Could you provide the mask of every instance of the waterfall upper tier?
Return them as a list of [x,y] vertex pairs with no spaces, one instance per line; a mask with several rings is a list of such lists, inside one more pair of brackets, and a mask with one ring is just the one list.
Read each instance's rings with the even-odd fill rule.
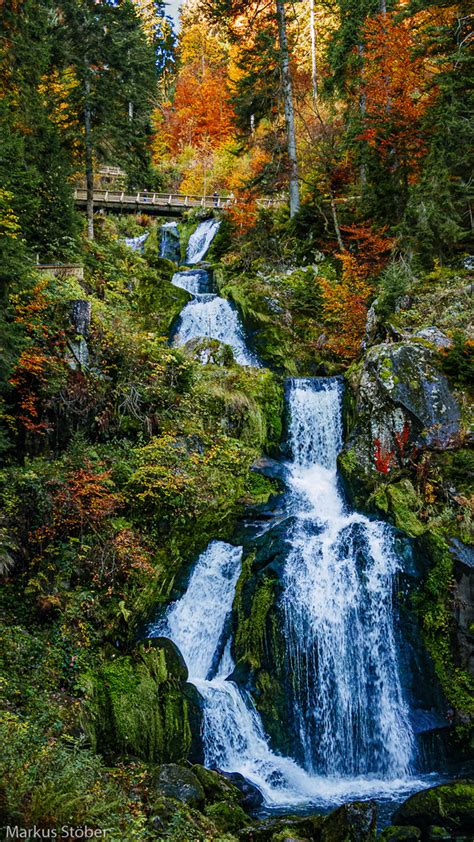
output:
[[203,260],[209,249],[211,244],[219,229],[220,225],[220,220],[212,218],[200,223],[190,237],[188,242],[185,261],[187,265],[193,265],[198,263]]
[[[217,340],[230,346],[236,362],[241,365],[258,367],[259,363],[256,357],[248,348],[244,331],[235,304],[217,295],[210,272],[204,268],[193,268],[183,271],[179,271],[174,274],[172,280],[173,285],[184,289],[193,296],[192,300],[183,308],[174,328],[172,336],[173,344],[181,346],[194,339],[207,338]],[[200,223],[189,239],[186,258],[188,265],[197,264],[203,259],[219,227],[219,220],[211,219]]]

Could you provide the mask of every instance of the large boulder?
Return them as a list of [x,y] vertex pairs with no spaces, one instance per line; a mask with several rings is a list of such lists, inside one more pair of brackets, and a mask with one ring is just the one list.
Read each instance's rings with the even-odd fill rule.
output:
[[303,817],[292,815],[288,815],[256,821],[240,831],[237,838],[251,842],[283,842],[283,840],[298,842],[319,842],[321,835],[321,830],[324,820],[322,816],[316,815]]
[[205,799],[205,794],[204,789],[199,780],[192,770],[177,764],[165,764],[160,767],[153,778],[152,788],[153,793],[160,797],[168,799],[168,798],[185,803],[192,807],[198,808],[204,805]]
[[349,373],[349,381],[353,396],[351,409],[347,413],[350,432],[346,452],[352,452],[355,466],[365,474],[389,472],[412,446],[419,448],[429,447],[442,449],[451,446],[459,433],[460,411],[456,400],[451,392],[446,377],[437,369],[435,353],[423,344],[403,342],[390,344],[386,343],[370,348],[362,362]]
[[395,825],[406,825],[418,827],[424,834],[428,833],[431,827],[436,826],[445,828],[449,831],[454,831],[460,836],[474,833],[474,780],[460,780],[449,784],[444,784],[416,793],[403,803],[393,815],[392,820]]
[[324,821],[321,833],[321,842],[372,842],[376,835],[377,806],[374,801],[346,803],[331,813]]
[[82,710],[84,727],[95,749],[106,754],[128,754],[152,762],[180,761],[192,757],[199,761],[198,749],[201,720],[200,700],[196,690],[187,683],[187,669],[180,652],[172,642],[163,637],[139,643],[130,655],[117,655],[109,657],[94,671],[82,676],[85,699]]

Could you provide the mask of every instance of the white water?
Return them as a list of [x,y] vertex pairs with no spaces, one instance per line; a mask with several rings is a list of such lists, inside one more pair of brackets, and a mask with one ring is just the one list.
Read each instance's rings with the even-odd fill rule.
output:
[[294,717],[305,767],[272,751],[251,696],[227,678],[233,671],[229,625],[234,593],[240,570],[242,548],[214,541],[197,561],[185,595],[169,607],[164,618],[149,631],[172,638],[184,655],[191,679],[204,699],[203,743],[206,766],[241,773],[260,789],[268,806],[288,807],[301,804],[329,805],[353,798],[392,797],[423,787],[423,782],[410,777],[413,749],[413,737],[398,674],[391,599],[393,579],[398,566],[388,527],[346,510],[337,485],[336,458],[342,442],[339,382],[333,380],[292,380],[289,389],[291,463],[290,504],[296,519],[284,573],[282,607],[288,650],[288,666],[294,687]]
[[[217,340],[231,346],[235,360],[239,365],[259,367],[259,363],[255,356],[248,350],[244,333],[237,310],[231,302],[213,293],[209,273],[204,269],[190,269],[175,273],[172,279],[173,284],[188,291],[193,297],[181,311],[173,338],[173,344],[180,346],[195,338],[208,338]],[[191,264],[199,262],[205,254],[220,222],[213,220],[207,220],[199,225],[188,243],[187,262]]]
[[144,244],[148,236],[148,232],[136,237],[125,238],[124,243],[130,248],[134,251],[142,251],[144,247]]
[[336,459],[342,444],[340,386],[337,380],[292,380],[289,389],[290,428],[289,435],[292,456],[290,487],[297,518],[291,537],[291,549],[285,566],[283,603],[289,666],[293,679],[296,724],[306,768],[315,773],[336,776],[376,776],[386,780],[404,779],[410,773],[414,748],[408,707],[404,699],[398,672],[392,600],[393,579],[399,567],[389,527],[347,510],[338,489]]
[[206,254],[220,226],[220,220],[211,218],[200,223],[190,237],[188,242],[185,261],[187,265],[193,265],[201,261]]
[[162,224],[160,230],[160,257],[166,258],[171,260],[174,262],[179,263],[180,259],[180,240],[178,226],[175,220]]

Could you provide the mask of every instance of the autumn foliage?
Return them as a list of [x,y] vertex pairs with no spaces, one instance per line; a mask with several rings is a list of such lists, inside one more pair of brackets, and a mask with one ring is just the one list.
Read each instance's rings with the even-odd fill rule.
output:
[[416,34],[411,20],[400,20],[395,12],[376,15],[367,19],[364,30],[365,43],[362,85],[365,99],[365,126],[362,137],[384,157],[390,160],[393,166],[403,165],[409,172],[409,177],[413,178],[421,158],[426,151],[426,139],[422,125],[422,119],[437,95],[437,90],[431,79],[432,73],[416,39]]

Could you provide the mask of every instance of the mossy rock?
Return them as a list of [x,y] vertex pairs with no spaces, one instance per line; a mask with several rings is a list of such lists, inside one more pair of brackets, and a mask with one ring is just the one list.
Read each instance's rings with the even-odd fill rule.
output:
[[474,780],[460,780],[449,784],[444,784],[416,793],[403,803],[393,815],[392,819],[395,825],[413,825],[420,828],[424,833],[428,833],[429,828],[436,825],[461,834],[474,833]]
[[283,839],[306,840],[310,842],[319,842],[321,831],[324,821],[323,816],[315,815],[305,817],[289,815],[280,817],[261,820],[252,824],[240,831],[239,839],[251,842],[275,842]]
[[321,833],[321,842],[372,842],[376,836],[377,806],[374,801],[360,802],[346,803],[331,813],[325,818]]
[[382,831],[378,838],[383,842],[420,842],[421,838],[421,830],[414,826],[389,826]]
[[249,824],[249,818],[242,808],[236,804],[229,803],[225,801],[220,801],[205,807],[205,813],[217,827],[219,829],[225,832],[236,832]]
[[208,769],[201,765],[196,764],[192,767],[192,771],[200,783],[204,790],[206,801],[212,803],[224,801],[229,804],[239,804],[242,798],[242,794],[236,786],[224,776],[213,770]]
[[177,801],[185,803],[192,807],[198,808],[203,806],[205,802],[205,792],[198,778],[191,769],[185,767],[180,765],[171,763],[162,765],[153,776],[153,780],[150,790],[160,798],[173,799]]
[[418,514],[423,507],[423,502],[418,495],[409,479],[403,479],[398,482],[385,485],[378,489],[373,498],[378,508],[390,517],[396,527],[413,537],[417,537],[423,534],[427,526],[420,521]]
[[[158,640],[138,645],[131,655],[115,657],[102,663],[96,671],[82,676],[86,696],[82,711],[84,728],[96,750],[106,754],[128,754],[153,762],[182,760],[188,757],[192,743],[189,708],[196,706],[186,695],[187,670],[179,652],[171,641]],[[194,711],[194,728],[200,721],[200,710]]]

